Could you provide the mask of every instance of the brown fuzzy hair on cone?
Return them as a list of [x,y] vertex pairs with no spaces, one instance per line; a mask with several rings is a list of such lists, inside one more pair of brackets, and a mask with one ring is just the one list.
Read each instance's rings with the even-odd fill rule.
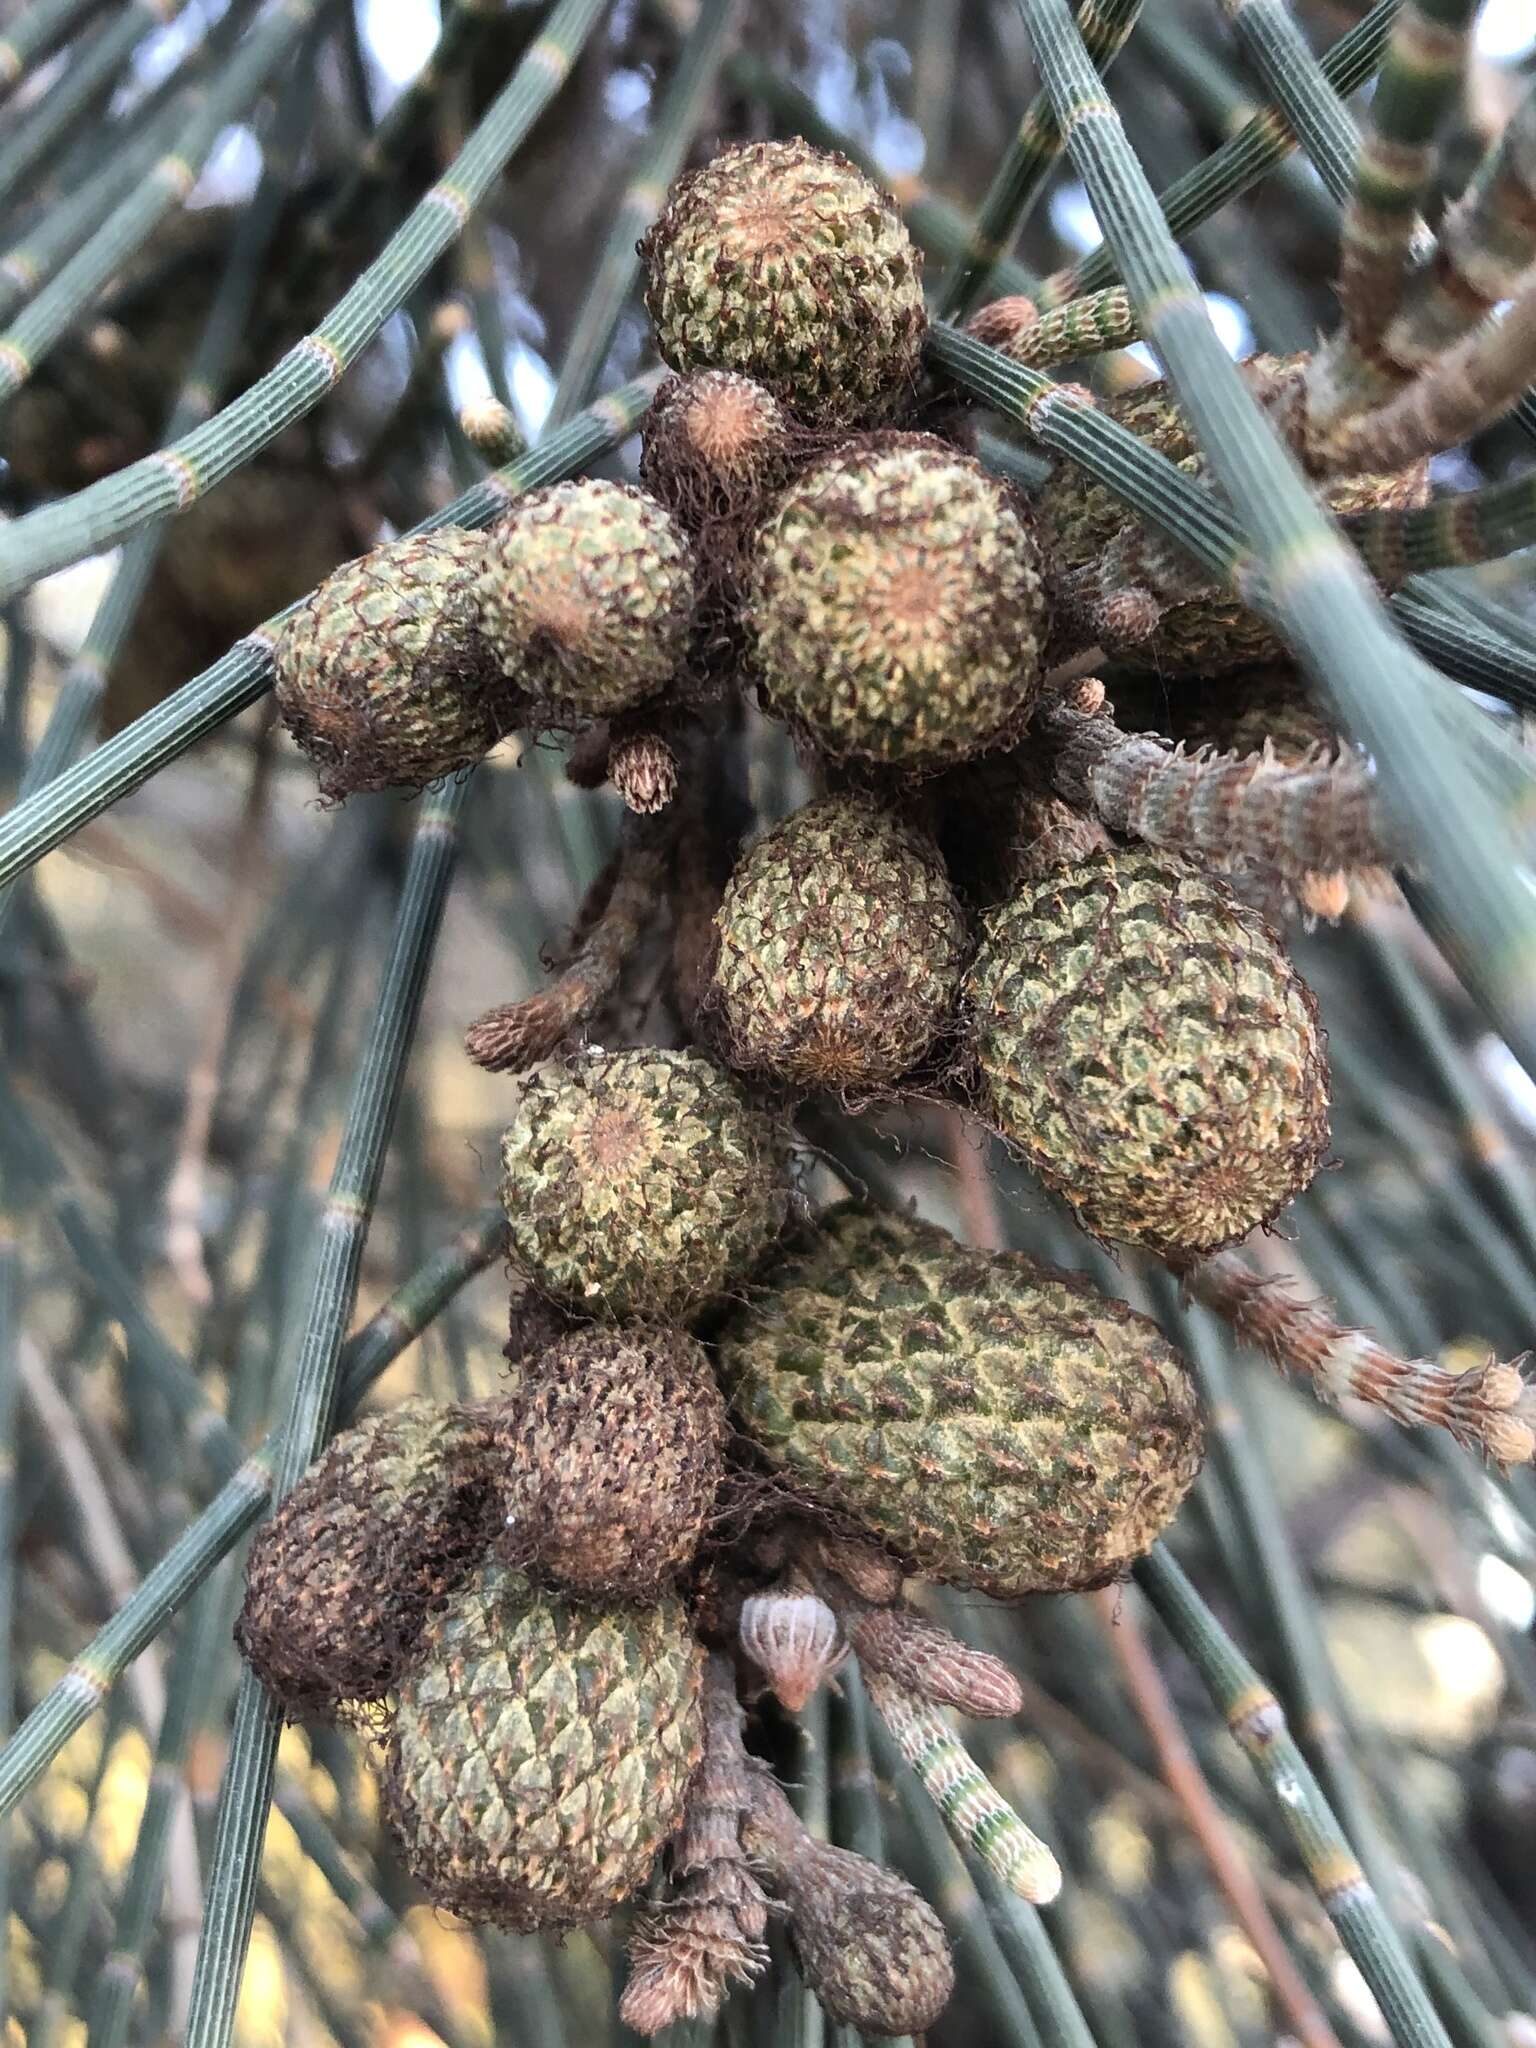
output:
[[965,995],[988,1119],[1095,1235],[1173,1255],[1218,1250],[1271,1220],[1314,1176],[1328,1147],[1328,1071],[1316,1000],[1267,924],[1216,877],[1162,851],[1115,847],[1023,883],[1013,899],[988,916]]
[[331,1718],[344,1703],[379,1701],[415,1653],[423,1625],[482,1555],[491,1537],[488,1436],[479,1413],[417,1397],[337,1435],[322,1459],[287,1496],[253,1540],[235,1640],[264,1683],[293,1718]]
[[314,763],[323,797],[335,801],[357,792],[397,787],[417,788],[475,765],[520,720],[524,707],[481,633],[475,584],[482,557],[482,537],[447,527],[386,543],[333,571],[280,629],[274,648],[274,686],[279,709],[289,732]]
[[495,1546],[500,1557],[584,1598],[653,1599],[691,1562],[707,1522],[724,1467],[725,1405],[702,1346],[686,1333],[660,1325],[628,1324],[617,1330],[591,1328],[570,1333],[524,1367],[516,1390],[491,1410],[488,1422],[502,1527]]

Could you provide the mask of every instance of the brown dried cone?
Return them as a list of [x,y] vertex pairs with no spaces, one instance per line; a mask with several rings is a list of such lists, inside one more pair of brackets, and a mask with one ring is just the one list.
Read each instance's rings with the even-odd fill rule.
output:
[[629,1324],[617,1330],[591,1328],[571,1332],[525,1368],[514,1392],[490,1410],[488,1421],[502,1526],[496,1550],[502,1558],[587,1599],[654,1599],[691,1561],[709,1517],[724,1465],[726,1409],[703,1347],[689,1335],[663,1325]]
[[487,1435],[480,1414],[416,1397],[343,1431],[257,1533],[248,1558],[246,1596],[234,1631],[239,1647],[287,1713],[296,1717],[329,1717],[344,1703],[381,1700],[415,1652],[424,1625],[483,1553],[492,1535]]
[[1023,1694],[1017,1678],[1000,1659],[961,1641],[942,1626],[905,1605],[871,1607],[833,1591],[833,1600],[861,1666],[886,1673],[903,1687],[929,1701],[974,1717],[1007,1718],[1022,1712]]
[[700,1689],[703,1654],[675,1597],[651,1606],[590,1606],[540,1592],[521,1574],[489,1561],[464,1583],[426,1629],[417,1660],[401,1680],[390,1735],[386,1796],[390,1821],[408,1869],[433,1903],[473,1920],[522,1931],[567,1927],[603,1917],[643,1886],[659,1850],[682,1821],[686,1791],[703,1749]]
[[392,786],[418,787],[473,765],[517,722],[521,707],[479,630],[475,581],[482,557],[482,537],[450,527],[386,543],[335,570],[281,628],[274,649],[275,691],[284,723],[316,766],[321,792],[329,799]]
[[640,478],[643,483],[697,539],[737,533],[760,512],[766,496],[786,483],[795,457],[808,438],[766,389],[748,377],[724,370],[710,370],[667,378],[641,424]]
[[[1200,582],[1139,527],[1118,496],[1064,459],[1035,501],[1053,589],[1063,606],[1082,606],[1085,589],[1095,604],[1081,631],[1111,654],[1164,675],[1217,674],[1283,658],[1283,650],[1266,621],[1227,592],[1206,587],[1182,596],[1176,585]],[[1205,475],[1205,460],[1165,384],[1153,381],[1101,402],[1111,417],[1193,477]],[[1323,503],[1334,513],[1411,508],[1428,500],[1428,464],[1419,461],[1393,476],[1369,474],[1336,479],[1320,487]],[[1282,427],[1287,396],[1305,359],[1258,355],[1244,366],[1259,398],[1273,402]],[[1143,586],[1163,573],[1169,578],[1165,594]],[[1113,564],[1119,555],[1122,580],[1117,580]]]
[[674,184],[666,207],[640,245],[647,272],[646,302],[662,357],[676,370],[727,369],[753,377],[808,420],[834,425],[884,417],[914,382],[926,323],[918,255],[893,200],[844,157],[795,140],[730,147]]
[[876,2036],[916,2035],[934,2023],[947,2005],[955,1983],[949,1943],[936,1913],[903,1878],[855,1853],[817,1841],[809,1834],[776,1784],[764,1774],[752,1780],[752,1804],[742,1830],[742,1843],[771,1891],[787,1908],[795,1960],[830,2018]]
[[662,506],[642,490],[596,478],[564,482],[528,493],[487,533],[475,592],[481,627],[499,662],[529,702],[534,720],[549,726],[573,726],[635,707],[660,695],[676,678],[686,652],[694,605],[693,553],[686,536]]
[[800,1575],[792,1574],[775,1587],[749,1596],[742,1604],[738,1628],[741,1648],[767,1679],[771,1691],[788,1712],[798,1712],[846,1657],[849,1650],[833,1608]]
[[661,1904],[639,1921],[629,1944],[631,1975],[620,2004],[621,2022],[648,2036],[679,2020],[714,2016],[732,1983],[749,1983],[766,1965],[767,1900],[741,1845],[741,1825],[750,1805],[753,1778],[760,1769],[746,1757],[739,1732],[742,1715],[729,1662],[717,1654],[707,1661],[704,1694],[704,1757],[689,1787],[682,1827],[669,1853],[669,1884]]
[[716,919],[719,944],[712,991],[728,1056],[734,1066],[795,1087],[871,1088],[892,1082],[928,1052],[952,1012],[970,943],[965,919],[934,841],[869,796],[849,794],[826,797],[803,807],[760,839],[736,865]]
[[965,995],[988,1119],[1098,1236],[1174,1253],[1216,1250],[1272,1219],[1311,1180],[1328,1148],[1328,1076],[1316,1001],[1267,926],[1216,877],[1149,849],[1111,849],[1024,883],[1012,901],[988,915]]

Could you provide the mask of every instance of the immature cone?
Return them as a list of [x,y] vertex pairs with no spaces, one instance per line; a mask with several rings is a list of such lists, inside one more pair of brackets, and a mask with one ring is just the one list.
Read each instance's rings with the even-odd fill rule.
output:
[[490,1535],[487,1439],[478,1414],[414,1397],[337,1435],[321,1460],[284,1499],[251,1544],[245,1600],[234,1631],[240,1648],[267,1686],[292,1716],[329,1716],[342,1702],[380,1700],[415,1651],[423,1623],[482,1554]]
[[686,648],[694,601],[692,554],[687,539],[664,508],[643,492],[617,483],[588,479],[560,483],[522,496],[486,537],[476,592],[483,632],[496,657],[545,723],[560,725],[609,716],[654,698],[674,680]]
[[574,1309],[611,1318],[645,1315],[678,1320],[743,1277],[783,1224],[789,1195],[787,1151],[771,1120],[749,1106],[731,1075],[697,1052],[642,1049],[546,1063],[524,1079],[519,1107],[502,1139],[503,1197],[509,1218],[512,1256],[534,1286]]
[[480,631],[475,586],[484,543],[481,536],[451,527],[382,544],[334,570],[280,629],[274,649],[275,692],[284,723],[316,767],[322,794],[329,799],[394,786],[418,787],[472,766],[519,720],[520,704]]
[[1262,919],[1213,876],[1161,853],[1111,848],[1022,883],[1014,899],[989,915],[965,992],[989,1118],[1094,1234],[1168,1253],[1212,1252],[1268,1221],[1311,1180],[1328,1147],[1327,1068],[1315,1000]]
[[797,1964],[828,2016],[869,2035],[888,2036],[920,2033],[941,2015],[954,1988],[953,1958],[940,1920],[924,1899],[899,1875],[855,1853],[815,1840],[802,1826],[776,1785],[764,1777],[753,1783],[754,1801],[742,1831],[743,1845],[787,1910]]
[[844,157],[795,140],[734,146],[676,183],[664,210],[640,246],[647,273],[646,301],[662,357],[676,370],[723,369],[745,373],[810,421],[838,424],[883,418],[914,382],[926,322],[918,256],[894,202]]
[[965,919],[934,842],[870,798],[838,794],[804,806],[759,841],[735,867],[716,919],[720,945],[712,983],[732,1064],[793,1086],[855,1089],[889,1082],[915,1064],[932,1045],[952,1009],[969,946]]
[[1023,502],[973,460],[930,436],[891,433],[853,441],[800,476],[782,496],[757,532],[744,619],[769,707],[798,724],[826,756],[931,770],[983,751],[1020,727],[1038,688],[1047,615],[1037,547]]
[[665,809],[675,796],[678,780],[678,761],[668,742],[655,732],[641,731],[615,742],[608,756],[607,773],[613,787],[629,810],[640,815],[653,815]]
[[577,1605],[537,1591],[521,1573],[487,1562],[425,1631],[420,1656],[400,1684],[390,1740],[386,1793],[391,1822],[408,1869],[433,1903],[471,1920],[523,1931],[565,1927],[602,1917],[643,1885],[658,1850],[680,1823],[687,1786],[702,1749],[701,1654],[675,1598],[650,1607]]
[[488,1423],[503,1526],[497,1547],[506,1558],[587,1599],[651,1600],[692,1560],[723,1472],[726,1409],[703,1347],[685,1333],[659,1325],[630,1324],[615,1330],[588,1328],[571,1333],[526,1367],[516,1392],[491,1410]]
[[[1095,636],[1108,653],[1159,675],[1215,675],[1283,658],[1284,650],[1265,621],[1225,591],[1209,591],[1156,609],[1150,632],[1132,593],[1121,593],[1121,608],[1112,605],[1095,621]],[[1034,501],[1052,578],[1059,581],[1102,564],[1112,542],[1136,523],[1120,498],[1070,460],[1063,460]],[[1111,419],[1191,475],[1203,477],[1207,466],[1168,386],[1158,380],[1098,402]],[[1428,500],[1428,465],[1420,462],[1395,475],[1365,474],[1334,479],[1319,487],[1323,504],[1337,514],[1412,508]],[[1244,365],[1259,396],[1279,391],[1300,359],[1260,355]],[[1116,621],[1124,617],[1125,631],[1116,631]]]
[[834,1610],[807,1586],[788,1583],[748,1597],[743,1603],[739,1623],[740,1647],[765,1675],[776,1698],[789,1712],[799,1712],[848,1653]]
[[751,1301],[733,1313],[718,1337],[718,1356],[742,1426],[799,1497],[861,1527],[909,1564],[944,1582],[1007,1596],[1105,1584],[1144,1552],[1173,1517],[1202,1460],[1203,1432],[1190,1377],[1150,1321],[1071,1276],[1022,1256],[964,1249],[942,1230],[903,1215],[847,1204],[832,1209],[769,1267]]

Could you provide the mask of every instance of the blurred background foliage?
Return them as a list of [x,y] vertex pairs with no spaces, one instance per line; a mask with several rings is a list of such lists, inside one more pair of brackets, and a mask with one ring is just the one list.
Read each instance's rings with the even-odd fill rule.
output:
[[[0,1201],[0,1712],[13,1727],[92,1670],[71,1662],[134,1599],[163,1626],[64,1742],[5,1777],[3,2002],[10,2039],[57,2045],[213,2037],[193,1981],[234,1686],[235,1557],[193,1594],[136,1592],[232,1469],[214,1412],[248,1451],[285,1407],[311,1296],[310,1255],[422,808],[390,797],[319,809],[309,771],[258,701],[85,826],[0,900]],[[349,554],[440,509],[484,472],[457,415],[495,394],[530,440],[651,361],[619,215],[645,226],[652,164],[700,161],[723,139],[802,131],[859,148],[930,223],[972,216],[1038,82],[1012,0],[764,0],[742,9],[675,133],[659,117],[697,15],[690,0],[619,0],[599,21],[463,236],[429,267],[336,389],[166,532],[126,618],[101,614],[132,547],[54,572],[7,607],[0,782],[14,796],[41,741],[59,767],[92,730],[123,730]],[[1177,1300],[1164,1275],[1071,1241],[1040,1192],[936,1110],[915,1107],[818,1130],[841,1170],[952,1225],[1056,1254],[1157,1315],[1193,1355],[1216,1421],[1216,1451],[1171,1546],[1218,1618],[1275,1689],[1458,2048],[1536,2042],[1536,1487],[1366,1410],[1330,1413]],[[1384,2042],[1390,2035],[1265,1792],[1193,1668],[1131,1591],[1003,1609],[950,1600],[946,1618],[1010,1659],[1027,1684],[1025,1718],[980,1740],[985,1762],[1062,1858],[1067,1889],[1043,1916],[997,1895],[935,1835],[849,1689],[768,1732],[812,1826],[887,1850],[940,1905],[957,1940],[961,1983],[938,2042]],[[119,469],[245,387],[332,306],[471,132],[544,23],[543,8],[341,0],[307,10],[282,58],[219,123],[192,189],[92,292],[0,417],[0,496],[13,516]],[[1457,983],[1404,899],[1388,891],[1295,943],[1332,1033],[1337,1164],[1256,1253],[1406,1353],[1456,1364],[1522,1352],[1536,1323],[1536,1088]],[[508,1086],[462,1057],[466,1020],[535,987],[615,842],[616,802],[571,786],[558,750],[505,744],[474,777],[461,811],[462,845],[362,1260],[355,1327],[425,1268],[440,1311],[367,1396],[494,1391],[507,1309],[495,1224],[482,1219]],[[552,1941],[465,1932],[414,1902],[380,1832],[374,1784],[352,1736],[285,1732],[234,2033],[248,2045],[615,2041],[616,1935]],[[5,5],[0,34],[41,36],[0,111],[0,297],[8,324],[218,90],[260,10],[251,0]],[[1305,348],[1333,322],[1338,205],[1294,153],[1185,240],[1231,353]],[[1159,190],[1210,154],[1268,98],[1215,0],[1151,0],[1112,75],[1128,135]],[[1489,0],[1443,154],[1438,208],[1506,122],[1536,63],[1536,23],[1525,0]],[[1078,259],[1099,237],[1081,185],[1058,167],[1015,252],[1037,277]],[[720,2022],[730,2042],[818,2042],[821,2015],[782,1966]],[[1515,671],[1536,645],[1528,555],[1456,575],[1467,603],[1497,604]],[[1448,491],[1517,474],[1530,455],[1512,425],[1435,464]],[[772,815],[804,786],[783,738],[753,724],[750,793]],[[1297,0],[1293,16],[1319,51],[1360,18],[1354,5]],[[1115,390],[1150,373],[1143,349],[1095,358],[1094,387]],[[1255,1946],[1255,1900],[1293,1962],[1288,2000]],[[209,315],[232,278],[247,303],[207,358]],[[1522,712],[1477,699],[1523,747]],[[625,1013],[614,1034],[665,1026]],[[631,441],[602,462],[632,474]]]

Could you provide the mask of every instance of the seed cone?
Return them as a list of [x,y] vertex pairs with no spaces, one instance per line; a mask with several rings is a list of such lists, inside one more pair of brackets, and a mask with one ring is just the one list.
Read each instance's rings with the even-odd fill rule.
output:
[[1102,1585],[1144,1552],[1172,1518],[1201,1461],[1204,1432],[1185,1367],[1151,1323],[1072,1276],[1022,1256],[966,1250],[940,1229],[904,1216],[847,1203],[830,1211],[770,1266],[753,1301],[733,1313],[719,1337],[719,1361],[744,1428],[803,1499],[852,1519],[912,1565],[945,1582],[1006,1596]]
[[490,1432],[504,1526],[498,1545],[507,1561],[534,1569],[571,1593],[594,1599],[652,1599],[692,1560],[722,1475],[726,1408],[701,1344],[666,1326],[629,1325],[617,1330],[585,1328],[558,1342],[527,1368],[516,1392],[491,1412]]
[[662,356],[676,371],[713,368],[742,372],[812,422],[847,423],[883,418],[914,381],[926,321],[918,256],[894,202],[843,156],[795,140],[735,146],[677,182],[662,214],[640,244],[647,274],[646,301]]
[[414,1398],[343,1431],[257,1534],[250,1551],[245,1599],[235,1630],[240,1649],[291,1716],[330,1716],[342,1702],[382,1699],[412,1655],[428,1613],[448,1595],[484,1550],[490,1535],[487,1441],[480,1417],[473,1412]]
[[787,1908],[797,1964],[825,2011],[835,2020],[877,2037],[921,2033],[944,2011],[954,1987],[953,1960],[943,1926],[929,1904],[898,1874],[853,1852],[814,1840],[799,1822],[776,1785],[764,1777],[754,1781],[754,1803],[742,1830],[743,1845]]
[[621,712],[657,696],[673,680],[685,653],[693,605],[693,558],[686,538],[665,509],[641,490],[588,478],[527,493],[487,535],[476,594],[484,634],[498,659],[547,724],[564,725]]
[[284,723],[316,767],[322,794],[329,799],[395,786],[417,787],[474,765],[518,720],[517,692],[505,681],[479,628],[475,581],[483,551],[482,537],[450,527],[380,545],[334,570],[283,626],[274,648],[275,692]]
[[[1150,635],[1142,633],[1134,607],[1127,607],[1128,632],[1116,633],[1114,607],[1096,622],[1095,636],[1108,653],[1160,675],[1214,675],[1282,659],[1285,652],[1264,620],[1225,592],[1210,592],[1163,608]],[[1053,580],[1091,568],[1102,560],[1111,542],[1133,523],[1122,500],[1071,461],[1062,461],[1034,502]],[[1169,388],[1159,380],[1099,401],[1110,417],[1192,476],[1205,475],[1205,462]],[[1428,465],[1420,462],[1394,475],[1364,474],[1334,479],[1319,487],[1322,502],[1336,514],[1411,508],[1428,500]],[[1298,360],[1256,356],[1245,367],[1260,396],[1280,388]]]
[[1022,501],[973,460],[930,436],[892,433],[854,441],[801,475],[779,500],[757,533],[744,619],[769,707],[798,724],[825,755],[930,770],[983,751],[1020,726],[1037,691],[1046,614],[1038,551]]
[[732,1077],[698,1052],[642,1049],[545,1064],[526,1077],[518,1110],[502,1139],[503,1195],[511,1227],[511,1253],[531,1282],[560,1303],[609,1318],[644,1315],[677,1320],[743,1276],[783,1224],[789,1194],[787,1150],[770,1120],[749,1106]]
[[1272,1217],[1311,1180],[1328,1147],[1327,1070],[1315,1000],[1262,919],[1213,876],[1151,850],[1111,849],[1023,883],[1016,897],[985,919],[982,944],[965,986],[988,1115],[1093,1233],[1166,1253],[1204,1253],[1236,1241]]
[[566,1927],[603,1916],[643,1885],[658,1850],[678,1825],[689,1779],[702,1751],[701,1654],[675,1598],[652,1607],[580,1606],[537,1592],[519,1572],[488,1562],[458,1592],[424,1635],[420,1658],[401,1682],[391,1736],[386,1792],[391,1821],[407,1866],[433,1903],[473,1920],[520,1930]]
[[716,920],[719,944],[713,987],[732,1064],[796,1087],[862,1088],[890,1081],[920,1060],[941,1030],[956,997],[967,949],[967,925],[935,844],[868,797],[838,794],[807,805],[766,835],[738,862]]

